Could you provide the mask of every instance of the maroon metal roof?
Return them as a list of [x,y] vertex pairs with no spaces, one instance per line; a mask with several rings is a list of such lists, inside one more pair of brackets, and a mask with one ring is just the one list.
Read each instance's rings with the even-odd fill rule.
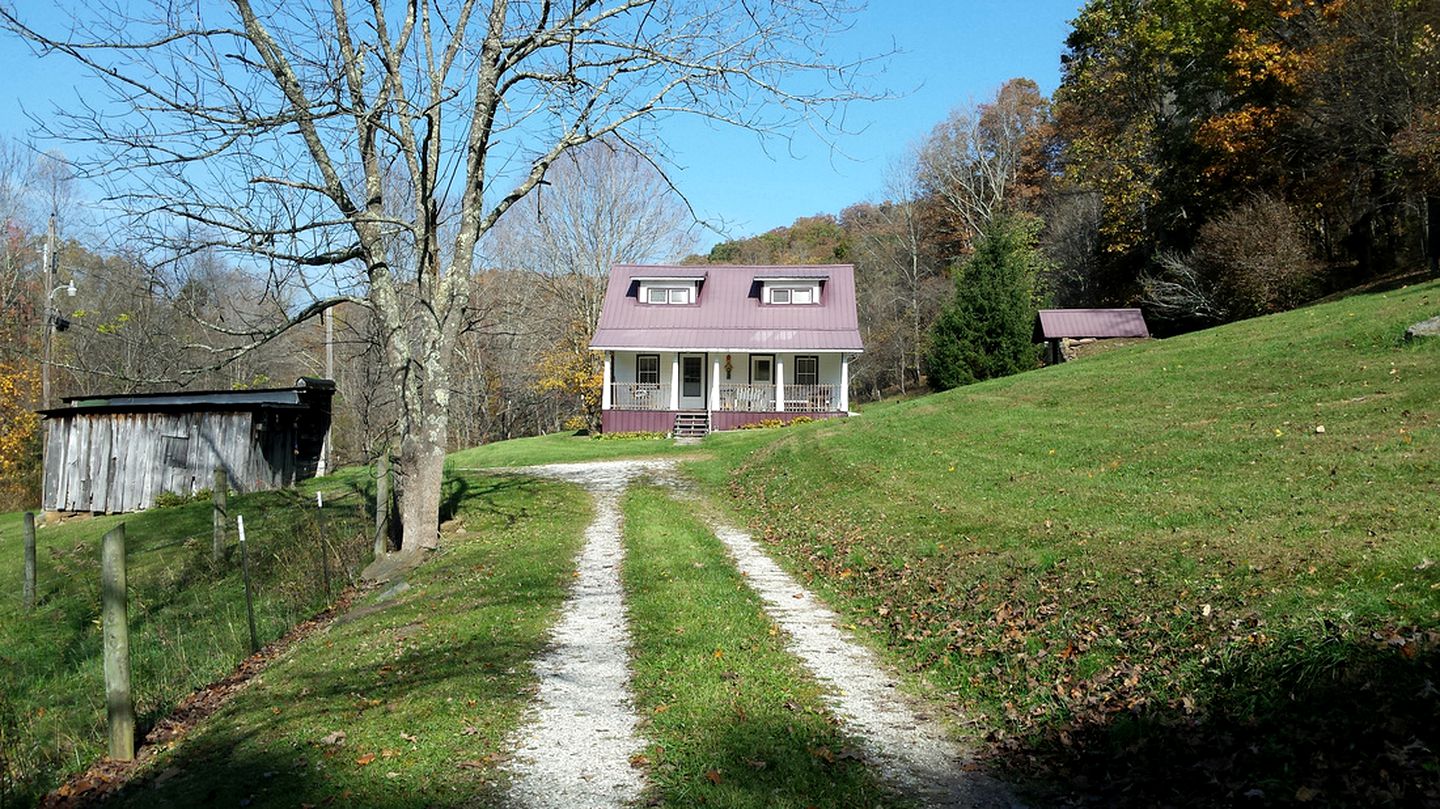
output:
[[782,266],[770,268],[754,268],[760,271],[756,273],[757,280],[819,279],[828,279],[831,268],[827,266],[797,267]]
[[669,278],[702,279],[707,276],[707,268],[702,265],[689,266],[640,267],[643,272],[639,272],[631,278]]
[[[621,349],[779,351],[861,351],[863,347],[858,327],[853,269],[851,265],[762,266],[706,265],[697,303],[690,305],[654,305],[638,302],[636,279],[670,276],[680,271],[694,272],[698,267],[616,265],[612,270],[591,348],[598,350]],[[815,277],[823,280],[819,305],[762,305],[758,280],[767,277]]]
[[1141,310],[1134,308],[1120,309],[1062,309],[1040,310],[1037,314],[1034,336],[1035,341],[1064,338],[1144,338],[1150,336]]

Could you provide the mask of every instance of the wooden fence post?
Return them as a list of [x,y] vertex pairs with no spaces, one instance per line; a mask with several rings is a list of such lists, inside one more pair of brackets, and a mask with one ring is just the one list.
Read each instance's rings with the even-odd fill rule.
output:
[[212,546],[212,561],[218,563],[223,555],[228,517],[227,513],[228,477],[223,467],[216,467],[214,471],[214,479],[212,491],[212,512],[213,531]]
[[25,610],[33,610],[36,600],[36,527],[35,516],[33,512],[26,512],[23,517],[24,563],[23,606]]
[[319,541],[322,560],[322,570],[324,586],[327,598],[332,595],[332,577],[330,563],[329,545],[326,535],[326,525],[324,513],[323,494],[318,490],[316,494],[317,512],[317,523],[319,531]]
[[253,611],[253,598],[248,560],[246,537],[243,515],[237,515],[238,537],[241,556],[241,562],[247,613],[247,617],[252,655],[260,650]]
[[374,544],[374,557],[379,558],[389,551],[389,527],[390,483],[389,450],[388,445],[380,454],[376,463],[376,497],[375,504],[376,532]]
[[131,684],[127,607],[127,583],[125,561],[125,526],[122,522],[103,536],[101,553],[103,665],[106,693],[107,720],[109,729],[108,750],[110,758],[121,761],[134,760],[135,720]]

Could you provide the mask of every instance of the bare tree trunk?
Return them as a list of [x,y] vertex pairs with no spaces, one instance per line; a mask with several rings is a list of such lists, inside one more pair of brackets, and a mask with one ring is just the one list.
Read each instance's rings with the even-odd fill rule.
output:
[[401,552],[433,551],[438,547],[440,507],[449,424],[450,375],[448,351],[436,348],[426,352],[425,359],[410,364],[408,382],[404,385],[399,454],[397,466],[399,501],[402,531]]
[[429,419],[430,427],[408,434],[402,439],[398,462],[400,510],[403,534],[401,552],[407,553],[436,550],[439,542],[439,522],[445,455],[444,447],[445,419],[443,415]]

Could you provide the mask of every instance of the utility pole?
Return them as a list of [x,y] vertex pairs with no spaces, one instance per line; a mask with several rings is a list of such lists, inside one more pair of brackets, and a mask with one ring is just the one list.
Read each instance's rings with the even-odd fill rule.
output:
[[[325,378],[333,382],[334,378],[333,323],[333,308],[322,311],[321,316],[325,326]],[[331,424],[327,423],[327,428],[322,443],[320,457],[318,463],[317,476],[323,476],[328,473],[330,466],[331,444]],[[333,403],[331,417],[333,421]]]
[[49,409],[51,400],[50,369],[52,358],[53,308],[52,304],[56,253],[56,212],[52,209],[49,219],[47,233],[42,262],[43,282],[42,289],[46,295],[44,309],[43,334],[42,384],[41,409]]

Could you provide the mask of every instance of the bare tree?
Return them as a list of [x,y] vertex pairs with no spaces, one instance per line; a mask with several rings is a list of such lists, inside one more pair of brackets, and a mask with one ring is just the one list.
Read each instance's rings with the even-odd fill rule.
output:
[[508,213],[495,229],[488,251],[500,267],[529,270],[563,303],[563,313],[593,329],[609,268],[618,263],[639,263],[680,259],[695,247],[694,219],[678,192],[650,158],[614,138],[594,141],[569,151],[552,165],[546,176],[546,185]]
[[943,201],[955,227],[966,240],[980,233],[1000,213],[1021,208],[1027,198],[1038,195],[1037,184],[1043,181],[1050,112],[1049,103],[1030,79],[1012,79],[1000,87],[992,101],[955,110],[948,119],[937,125],[918,153],[919,180],[927,191]]
[[0,235],[0,338],[0,360],[9,359],[30,342],[28,331],[33,325],[33,311],[38,311],[38,302],[32,305],[27,289],[27,266],[32,259],[33,252],[27,238],[30,231],[27,213],[28,201],[25,190],[33,173],[33,162],[28,148],[8,139],[0,138],[0,226],[4,227]]
[[529,274],[522,282],[530,292],[528,327],[544,337],[526,342],[539,350],[520,359],[545,370],[536,381],[544,394],[558,397],[575,424],[598,430],[600,358],[589,350],[610,268],[618,263],[677,260],[693,249],[695,221],[681,196],[652,161],[619,139],[605,138],[574,148],[551,165],[545,185],[505,215],[490,234],[485,251],[499,266]]
[[242,338],[224,352],[235,357],[341,301],[369,307],[380,324],[386,366],[397,392],[401,510],[406,550],[435,548],[455,345],[466,323],[479,240],[572,149],[603,137],[653,150],[657,119],[682,112],[765,131],[782,131],[803,116],[826,121],[837,105],[856,97],[853,66],[828,65],[820,52],[829,34],[845,24],[850,9],[802,0],[756,0],[741,4],[688,0],[410,0],[404,4],[291,1],[260,9],[250,0],[218,4],[156,2],[148,14],[88,3],[60,10],[73,34],[36,29],[10,8],[0,9],[4,24],[40,49],[81,62],[110,92],[103,102],[55,112],[48,135],[84,142],[94,150],[87,175],[105,180],[111,196],[153,248],[177,256],[202,247],[225,251],[268,274],[267,289],[305,297],[287,304],[285,323],[257,328],[210,322],[213,331]]
[[920,383],[928,329],[944,298],[944,287],[934,243],[922,211],[924,191],[920,183],[916,156],[912,154],[888,167],[885,182],[886,202],[866,207],[867,214],[862,218],[856,208],[842,216],[847,230],[854,231],[861,280],[866,288],[867,305],[880,307],[881,311],[866,318],[873,327],[893,335],[897,383],[903,393],[907,380]]

